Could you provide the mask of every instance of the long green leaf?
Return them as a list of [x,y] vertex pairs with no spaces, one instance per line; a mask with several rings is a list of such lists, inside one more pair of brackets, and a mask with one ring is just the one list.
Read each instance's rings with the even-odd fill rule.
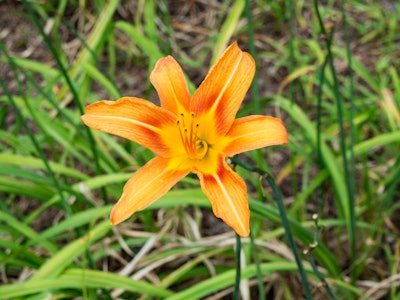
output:
[[48,279],[55,278],[67,268],[80,255],[82,255],[90,245],[92,243],[105,235],[110,230],[111,226],[110,222],[107,220],[95,225],[94,229],[89,232],[84,236],[72,242],[59,251],[44,264],[41,267],[30,279],[30,281],[35,282],[42,279]]
[[73,289],[84,290],[88,288],[94,288],[101,289],[105,288],[110,289],[124,289],[125,291],[132,292],[139,295],[143,294],[147,294],[151,296],[164,298],[173,294],[171,291],[143,281],[135,280],[112,273],[92,270],[72,269],[68,269],[63,274],[56,278],[44,278],[31,281],[0,286],[0,299],[7,299],[17,297],[26,297],[35,294],[45,292],[52,295],[52,291],[63,289]]

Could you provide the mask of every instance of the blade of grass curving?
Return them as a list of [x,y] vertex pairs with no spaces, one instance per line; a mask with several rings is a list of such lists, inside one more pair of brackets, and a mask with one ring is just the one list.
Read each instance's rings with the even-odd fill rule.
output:
[[230,6],[229,12],[223,25],[222,26],[217,38],[213,47],[213,52],[211,61],[211,65],[213,65],[226,47],[234,32],[237,26],[239,19],[242,14],[245,5],[245,1],[241,0],[235,0],[231,7]]
[[55,278],[59,276],[77,257],[81,255],[87,251],[90,244],[97,240],[101,238],[110,231],[112,225],[110,223],[108,219],[104,221],[95,225],[93,229],[84,236],[70,243],[60,250],[54,255],[46,261],[36,273],[31,277],[29,281],[35,281],[47,278]]
[[[40,159],[34,157],[8,153],[0,153],[0,163],[6,163],[18,166],[20,168],[24,167],[25,168],[32,168],[42,170],[46,169],[44,162]],[[80,180],[84,180],[89,178],[88,176],[75,169],[71,168],[55,162],[50,161],[49,164],[53,171],[59,174],[67,175]]]
[[[217,248],[207,252],[202,251],[201,249],[201,255],[200,255],[193,259],[185,263],[185,264],[170,272],[168,274],[165,278],[163,278],[159,285],[160,287],[164,287],[165,288],[172,285],[174,283],[175,283],[182,277],[186,274],[191,272],[195,266],[203,262],[210,257],[217,255],[226,250],[222,247],[217,247]],[[183,253],[187,254],[187,250]],[[193,248],[194,247],[192,247],[191,252]]]
[[366,154],[367,153],[373,149],[379,147],[385,146],[389,144],[399,142],[400,138],[400,131],[394,131],[392,132],[386,133],[378,135],[365,141],[359,143],[354,147],[354,151],[356,155]]
[[[37,172],[23,169],[14,165],[0,163],[0,175],[5,175],[9,176],[11,182],[15,181],[13,186],[17,189],[16,194],[21,194],[25,189],[25,191],[33,186],[21,186],[21,182],[28,182],[34,186],[36,186],[46,192],[46,194],[50,195],[46,198],[42,199],[46,204],[47,200],[57,194],[53,185],[52,179],[45,175],[41,175]],[[71,186],[60,182],[59,185],[62,193],[67,193],[76,197],[80,200],[83,198],[81,193],[78,191],[74,191]],[[29,217],[24,216],[24,222],[29,224]],[[18,191],[18,186],[20,187]]]
[[72,229],[77,228],[84,225],[89,223],[109,213],[109,206],[99,207],[91,208],[81,212],[75,214],[69,218],[62,221],[56,224],[44,231],[39,235],[35,238],[31,238],[31,240],[26,244],[31,245],[41,244],[43,240],[47,240],[49,239],[53,241],[57,240],[57,236],[62,234],[62,233]]
[[156,20],[156,4],[154,0],[149,0],[144,2],[144,27],[146,32],[151,40],[155,41],[160,40],[160,39],[157,33],[157,22],[153,21]]
[[90,77],[94,79],[105,88],[105,89],[112,98],[116,99],[121,97],[121,93],[120,92],[113,81],[110,81],[104,74],[104,72],[100,72],[96,67],[91,64],[87,63],[86,63],[82,65],[83,68]]
[[[54,193],[54,191],[48,189],[43,187],[43,185],[38,185],[28,181],[19,180],[18,182],[15,178],[11,178],[9,175],[5,176],[0,176],[0,191],[10,195],[16,196],[18,195],[25,196],[39,200],[43,201],[43,202],[50,198]],[[1,205],[5,205],[3,201],[0,201]],[[23,188],[20,187],[23,186]]]
[[[18,242],[5,240],[6,239],[0,239],[0,246],[3,250],[0,254],[0,260],[3,266],[9,265],[13,265],[13,264],[18,266],[31,268],[33,269],[37,268],[46,261],[42,256],[41,258],[39,253],[35,253],[35,249],[33,251],[24,245],[19,245]],[[1,285],[5,284],[4,280]]]
[[145,36],[139,31],[137,27],[125,21],[115,21],[115,27],[121,30],[130,36],[136,45],[141,48],[144,53],[149,57],[149,67],[153,67],[158,59],[162,58],[164,55],[159,49],[156,43],[152,40],[146,36]]
[[[343,113],[343,100],[340,94],[338,81],[331,48],[331,41],[328,37],[321,15],[319,11],[318,0],[314,0],[314,7],[317,17],[321,32],[324,38],[325,45],[327,50],[327,57],[333,81],[333,87],[336,103],[338,118],[338,123],[340,131],[340,152],[341,152],[347,195],[347,201],[346,205],[349,213],[346,217],[346,221],[348,225],[347,231],[349,236],[351,259],[351,263],[355,263],[356,251],[355,243],[356,239],[356,233],[354,211],[355,200],[354,193],[352,186],[352,182],[348,159],[346,153],[347,148],[346,144]],[[351,143],[349,147],[354,147]]]
[[[0,220],[5,223],[11,228],[18,232],[23,236],[24,236],[30,240],[38,239],[41,236],[29,226],[19,221],[13,216],[6,213],[2,211],[0,211]],[[55,244],[54,244],[50,241],[52,240],[44,239],[43,238],[41,246],[46,249],[51,253],[57,253],[58,250]]]
[[48,76],[49,77],[54,77],[52,78],[59,76],[59,72],[55,69],[43,63],[25,58],[17,57],[8,54],[8,57],[4,56],[0,56],[0,62],[9,62],[11,58],[18,67],[23,67],[31,71],[39,73],[44,77]]
[[283,226],[291,248],[293,252],[298,269],[301,277],[302,285],[304,289],[306,299],[312,299],[311,292],[303,264],[297,247],[294,240],[289,224],[286,214],[283,202],[278,188],[275,183],[274,179],[264,170],[260,169],[261,168],[251,166],[235,156],[231,158],[234,163],[249,171],[253,172],[257,172],[261,176],[265,176],[267,180],[273,191],[274,197],[278,207],[281,218],[281,221]]
[[162,299],[173,294],[171,291],[143,281],[133,279],[108,272],[94,270],[68,269],[60,277],[51,279],[47,278],[33,281],[28,281],[21,283],[17,283],[0,286],[0,298],[5,299],[18,298],[22,297],[26,299],[31,295],[47,291],[66,289],[73,289],[82,290],[86,288],[110,288],[123,289],[128,292],[133,292],[139,294],[145,293],[157,298],[158,299]]

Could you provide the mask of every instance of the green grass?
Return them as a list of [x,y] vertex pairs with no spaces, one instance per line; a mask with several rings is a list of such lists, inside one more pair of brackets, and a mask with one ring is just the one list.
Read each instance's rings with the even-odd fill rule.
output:
[[[176,299],[271,299],[400,299],[400,192],[400,63],[398,59],[400,44],[400,5],[395,1],[250,1],[211,1],[210,6],[201,1],[97,1],[23,2],[0,4],[13,21],[3,30],[0,45],[0,65],[2,72],[0,102],[0,299],[7,299]],[[266,114],[283,118],[289,133],[289,145],[271,147],[243,154],[234,159],[236,170],[246,181],[249,191],[252,235],[240,240],[216,218],[195,177],[189,176],[160,200],[119,226],[112,227],[107,220],[113,204],[119,199],[124,184],[136,170],[154,155],[133,143],[87,128],[80,119],[86,105],[102,99],[114,100],[123,95],[135,96],[158,102],[157,96],[149,81],[150,72],[159,58],[172,54],[181,64],[194,91],[220,53],[234,40],[256,59],[257,74],[239,115]]]

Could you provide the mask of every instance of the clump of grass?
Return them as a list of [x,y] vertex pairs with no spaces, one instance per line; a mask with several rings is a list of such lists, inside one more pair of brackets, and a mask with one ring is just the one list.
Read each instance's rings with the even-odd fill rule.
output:
[[[181,1],[98,1],[95,5],[62,1],[42,4],[29,1],[2,4],[1,10],[13,17],[0,33],[0,66],[2,73],[0,103],[0,253],[0,298],[15,299],[20,298],[161,299],[292,298],[335,299],[398,299],[400,294],[399,261],[399,194],[400,88],[398,52],[398,3],[360,3],[353,1],[334,3],[288,1],[273,3],[258,1]],[[85,105],[101,99],[115,99],[125,94],[159,101],[148,80],[150,71],[158,58],[171,54],[181,63],[194,88],[204,76],[210,64],[232,40],[238,40],[241,47],[251,52],[258,66],[256,79],[240,114],[255,113],[276,115],[284,119],[290,135],[288,146],[256,151],[232,159],[238,173],[246,179],[250,196],[252,233],[249,239],[239,239],[210,213],[210,206],[193,177],[188,177],[162,199],[117,227],[111,228],[108,217],[112,204],[119,198],[124,182],[153,155],[138,145],[87,129],[79,120]]]

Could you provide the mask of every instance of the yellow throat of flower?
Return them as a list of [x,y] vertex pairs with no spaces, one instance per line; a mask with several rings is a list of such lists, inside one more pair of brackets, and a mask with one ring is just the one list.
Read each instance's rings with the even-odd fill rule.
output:
[[208,150],[208,146],[207,142],[198,138],[197,133],[198,128],[199,124],[195,122],[195,117],[193,111],[185,120],[185,116],[182,112],[177,120],[177,124],[179,131],[182,143],[187,154],[190,159],[195,159],[199,160],[203,158],[206,154]]

